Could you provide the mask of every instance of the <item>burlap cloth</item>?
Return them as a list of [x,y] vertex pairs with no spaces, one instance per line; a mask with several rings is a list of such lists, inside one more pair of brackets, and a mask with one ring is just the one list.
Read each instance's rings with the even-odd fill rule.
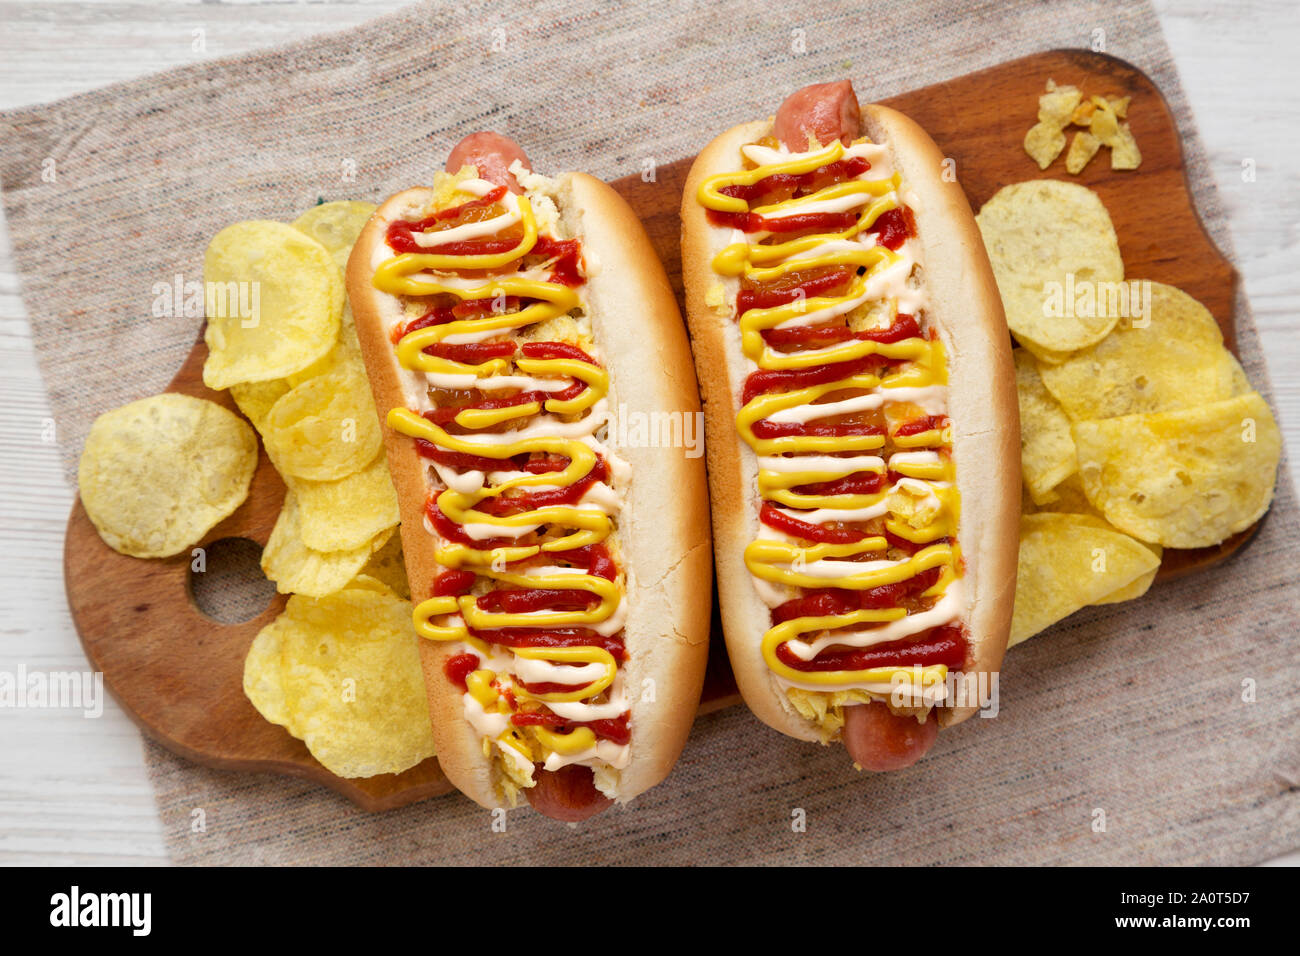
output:
[[[164,388],[194,341],[198,320],[151,317],[152,284],[199,277],[207,239],[230,221],[260,217],[287,220],[322,197],[378,199],[426,176],[464,132],[487,126],[522,141],[539,170],[583,169],[610,179],[693,153],[717,130],[771,111],[782,94],[813,80],[849,75],[863,96],[876,99],[1048,48],[1087,46],[1101,28],[1109,51],[1140,66],[1157,82],[1178,117],[1199,209],[1220,248],[1232,249],[1203,148],[1154,14],[1146,3],[895,3],[828,0],[815,5],[611,3],[595,7],[553,0],[517,10],[486,3],[421,5],[354,30],[265,53],[186,68],[0,117],[4,202],[37,349],[71,477],[87,427],[98,412]],[[867,777],[852,772],[842,751],[801,744],[762,727],[743,707],[701,719],[671,779],[633,804],[574,830],[521,809],[504,834],[492,833],[488,814],[456,794],[383,815],[367,815],[324,789],[285,778],[209,771],[145,744],[169,851],[177,862],[240,863],[1190,863],[1248,864],[1300,846],[1300,664],[1292,642],[1297,615],[1295,501],[1284,463],[1272,514],[1251,547],[1219,570],[1158,587],[1140,602],[1086,610],[1012,653],[1003,675],[1002,715],[944,733],[929,760],[905,773]],[[1270,394],[1255,328],[1244,299],[1237,308],[1241,356],[1252,382]],[[206,810],[207,832],[190,832],[193,808]],[[1257,702],[1240,700],[1246,678],[1257,682]],[[797,808],[806,811],[806,833],[791,827]]]

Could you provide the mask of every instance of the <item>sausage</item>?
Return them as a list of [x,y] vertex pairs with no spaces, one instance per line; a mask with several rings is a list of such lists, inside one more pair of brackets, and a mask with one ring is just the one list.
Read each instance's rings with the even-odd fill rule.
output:
[[933,746],[939,730],[936,715],[932,709],[925,723],[919,723],[914,717],[895,715],[883,701],[874,701],[868,704],[848,706],[844,711],[845,722],[842,733],[844,746],[857,765],[866,770],[885,771],[901,769],[916,763]]
[[495,132],[480,131],[467,135],[450,151],[445,167],[446,172],[454,173],[467,164],[477,168],[479,177],[497,185],[504,185],[516,194],[522,193],[523,189],[508,169],[515,160],[521,161],[525,169],[531,171],[532,167],[522,148],[512,140]]
[[563,822],[580,822],[606,809],[613,802],[595,788],[593,772],[589,767],[572,764],[555,771],[547,771],[538,767],[534,775],[536,785],[525,792],[532,807],[544,815]]
[[774,133],[778,139],[793,151],[803,151],[808,147],[808,134],[815,136],[819,144],[828,145],[838,137],[846,146],[860,134],[861,116],[859,103],[849,80],[807,86],[790,95],[777,110],[774,122]]

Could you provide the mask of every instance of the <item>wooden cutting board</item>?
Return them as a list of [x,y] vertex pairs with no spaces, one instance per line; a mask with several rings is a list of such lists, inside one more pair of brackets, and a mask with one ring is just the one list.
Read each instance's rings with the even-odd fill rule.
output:
[[[1190,196],[1176,124],[1159,91],[1139,70],[1115,58],[1083,51],[1050,51],[885,100],[927,129],[946,156],[955,160],[958,177],[975,210],[1003,185],[1027,179],[1054,178],[1078,182],[1098,191],[1115,224],[1128,277],[1156,280],[1180,287],[1209,307],[1234,350],[1236,272],[1205,234]],[[150,737],[184,757],[215,768],[278,773],[310,779],[338,791],[368,811],[390,809],[452,789],[433,758],[401,774],[346,781],[328,772],[285,730],[262,719],[242,693],[242,662],[253,637],[281,611],[286,597],[277,594],[261,614],[241,624],[223,624],[206,616],[193,602],[189,554],[161,560],[140,560],[115,553],[100,540],[78,499],[70,516],[65,543],[65,579],[72,615],[88,657],[123,708]],[[1112,172],[1104,151],[1076,178],[1065,173],[1063,156],[1044,172],[1020,148],[1024,133],[1035,120],[1037,98],[1049,77],[1092,94],[1133,96],[1128,118],[1144,158],[1136,172]],[[681,299],[678,206],[691,157],[657,168],[653,183],[632,175],[612,183],[641,217]],[[205,547],[226,538],[246,538],[264,547],[283,500],[284,485],[262,451],[247,502],[199,542]],[[738,701],[722,645],[715,606],[713,644],[701,713]],[[1223,560],[1251,537],[1253,527],[1213,549],[1165,552],[1161,577],[1185,573]],[[200,372],[208,351],[200,339],[167,390],[198,396],[235,410],[229,395],[206,389]],[[701,147],[718,131],[701,129]],[[871,89],[859,86],[859,96],[870,99]]]

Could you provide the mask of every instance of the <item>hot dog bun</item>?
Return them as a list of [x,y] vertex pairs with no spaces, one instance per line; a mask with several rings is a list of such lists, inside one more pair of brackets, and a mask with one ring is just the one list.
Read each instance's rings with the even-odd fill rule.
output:
[[[630,761],[621,772],[616,800],[627,801],[664,779],[682,749],[698,706],[708,645],[711,583],[707,492],[703,457],[689,459],[682,448],[618,447],[618,455],[632,467],[619,519],[619,538],[626,577],[625,676],[631,715]],[[583,293],[602,364],[610,377],[609,408],[620,415],[699,411],[699,404],[686,336],[667,277],[639,221],[624,201],[606,184],[579,172],[560,175],[554,199],[566,234],[581,240],[587,275]],[[384,242],[389,223],[398,218],[420,218],[432,190],[418,187],[394,195],[377,210],[359,237],[348,265],[347,284],[362,351],[382,423],[388,410],[405,406],[402,376],[390,335],[400,302],[372,285],[376,264],[392,254]],[[444,664],[457,651],[454,643],[423,640],[421,654],[438,759],[449,780],[484,808],[503,806],[502,772],[484,752],[483,740],[465,718],[461,692],[444,673]],[[437,537],[426,528],[425,507],[431,488],[413,440],[383,424],[387,458],[401,507],[401,536],[414,602],[426,599],[440,567],[435,560]]]
[[[927,323],[937,330],[949,362],[949,411],[953,427],[953,451],[961,508],[958,536],[965,565],[965,620],[970,652],[963,673],[998,671],[1004,651],[1011,617],[1018,546],[1019,474],[1018,412],[1008,332],[992,271],[962,187],[941,177],[943,157],[931,138],[906,116],[882,106],[861,105],[863,135],[886,147],[906,189],[923,255]],[[792,709],[760,651],[760,639],[772,625],[768,607],[759,597],[743,553],[760,534],[757,456],[737,435],[736,418],[747,369],[734,311],[737,280],[722,281],[723,295],[711,263],[732,232],[712,225],[696,194],[707,177],[742,169],[741,147],[773,134],[772,120],[743,123],[719,135],[698,156],[686,181],[682,209],[683,271],[687,308],[705,409],[717,579],[727,648],[740,690],[748,706],[766,725],[805,741],[823,739],[815,725]],[[979,709],[973,706],[939,708],[939,726],[956,725]],[[808,126],[825,118],[816,113]]]

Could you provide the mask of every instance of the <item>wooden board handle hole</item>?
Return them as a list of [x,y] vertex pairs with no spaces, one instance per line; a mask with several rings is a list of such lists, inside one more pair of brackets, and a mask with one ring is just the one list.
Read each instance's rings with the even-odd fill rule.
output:
[[227,537],[193,549],[187,579],[187,590],[191,603],[205,618],[222,625],[240,624],[253,619],[264,613],[276,597],[275,583],[265,577],[260,566],[262,547],[256,542],[246,537]]

